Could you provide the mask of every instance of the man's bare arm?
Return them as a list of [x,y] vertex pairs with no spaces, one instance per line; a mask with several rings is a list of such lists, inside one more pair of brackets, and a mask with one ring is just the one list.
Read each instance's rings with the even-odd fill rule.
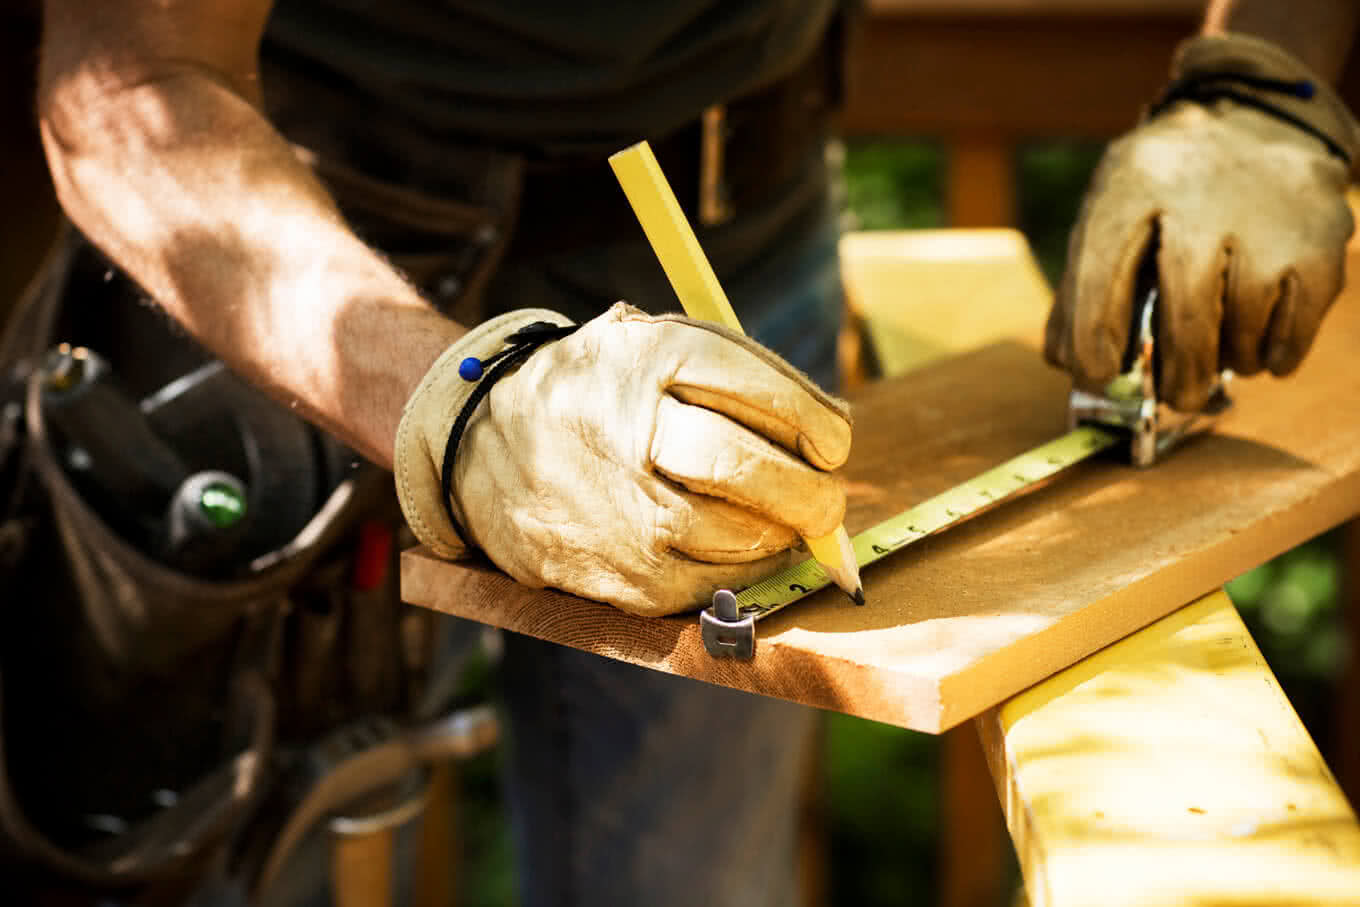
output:
[[1272,41],[1291,53],[1324,78],[1335,84],[1343,69],[1351,48],[1360,18],[1360,4],[1352,0],[1293,0],[1287,3],[1280,0],[1210,0],[1206,13],[1203,31],[1208,35],[1230,31],[1251,35]]
[[72,220],[199,340],[241,373],[341,437],[374,462],[390,467],[401,407],[434,359],[465,329],[437,314],[395,271],[351,233],[327,193],[260,112],[256,54],[271,0],[165,0],[46,0],[39,103],[43,139],[60,200]]

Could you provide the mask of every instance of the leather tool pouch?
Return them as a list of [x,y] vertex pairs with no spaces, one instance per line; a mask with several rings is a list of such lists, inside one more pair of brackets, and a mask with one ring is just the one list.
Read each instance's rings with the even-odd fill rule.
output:
[[[348,453],[230,374],[213,372],[205,355],[71,229],[14,312],[0,348],[0,582],[5,590],[0,599],[0,874],[43,890],[158,892],[160,896],[196,884],[206,864],[238,831],[272,778],[282,750],[319,723],[359,711],[391,709],[403,698],[394,545],[378,554],[385,559],[359,594],[347,569],[360,523],[396,519],[387,474],[374,469],[355,469]],[[184,374],[210,374],[209,390],[192,409],[200,418],[181,424],[186,456],[207,469],[230,437],[245,437],[228,466],[248,476],[248,508],[269,516],[234,567],[216,579],[174,568],[117,529],[121,514],[97,503],[54,425],[38,365],[45,350],[62,339],[107,352],[114,371],[140,399]],[[332,646],[317,646],[298,617],[336,611],[326,627]],[[380,666],[365,675],[340,662],[349,631],[366,644],[352,647],[350,661]],[[387,627],[351,627],[348,613],[364,597],[364,622],[386,621]],[[298,649],[318,659],[303,672],[290,657]],[[348,678],[328,687],[316,677]],[[296,695],[305,679],[312,698]],[[289,729],[276,747],[276,728]]]
[[[219,417],[166,417],[192,456],[214,456],[228,435],[223,418],[248,437],[230,470],[252,473],[250,506],[280,524],[253,553],[250,568],[216,580],[175,569],[129,539],[72,475],[70,455],[48,418],[36,368],[55,343],[83,344],[104,355],[121,381],[143,404],[178,378],[208,375],[214,363],[73,229],[69,229],[12,315],[0,345],[0,581],[7,591],[0,599],[0,873],[30,880],[35,890],[122,891],[179,904],[183,891],[201,884],[205,865],[249,877],[253,860],[290,809],[287,779],[325,732],[370,715],[423,721],[443,712],[459,658],[435,657],[436,648],[460,647],[462,635],[432,613],[400,606],[396,561],[404,528],[387,473],[369,466],[227,372],[205,378],[197,403],[215,407]],[[269,79],[274,118],[336,199],[350,224],[446,313],[472,324],[481,319],[480,289],[494,271],[512,229],[522,180],[522,160],[514,154],[431,144],[394,126],[382,136],[394,159],[371,147],[375,122],[352,111],[327,117],[328,95],[297,91],[297,79]],[[227,853],[241,854],[242,864],[221,869]]]

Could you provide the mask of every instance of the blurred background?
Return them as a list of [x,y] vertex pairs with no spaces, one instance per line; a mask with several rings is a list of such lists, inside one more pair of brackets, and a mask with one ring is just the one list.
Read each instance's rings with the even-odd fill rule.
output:
[[[1046,0],[1042,2],[867,0],[868,14],[850,40],[845,152],[847,227],[857,229],[1011,225],[1025,232],[1050,283],[1061,274],[1067,235],[1087,180],[1105,142],[1129,125],[1161,85],[1174,41],[1192,32],[1203,4],[1194,0]],[[960,848],[959,821],[976,830],[1001,819],[988,787],[966,809],[991,814],[960,816],[958,802],[942,794],[946,740],[837,715],[827,715],[814,803],[821,844],[809,870],[826,903],[841,906],[1013,904],[1017,883],[1013,853],[1000,868],[978,867],[985,879],[960,879],[960,863],[947,860],[943,847]],[[1340,553],[1347,531],[1338,529],[1232,581],[1228,591],[1332,769],[1355,754],[1339,702],[1349,678]],[[32,79],[36,58],[37,16],[28,0],[0,10],[0,298],[8,303],[33,269],[57,221],[33,126]],[[462,902],[473,907],[514,905],[516,887],[494,752],[462,766]],[[486,687],[492,668],[486,666],[468,683]]]

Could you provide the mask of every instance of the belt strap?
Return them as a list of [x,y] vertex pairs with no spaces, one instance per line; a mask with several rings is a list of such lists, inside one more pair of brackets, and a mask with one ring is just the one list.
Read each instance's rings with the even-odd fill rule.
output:
[[[700,117],[665,137],[649,138],[661,168],[674,188],[687,216],[701,227],[716,227],[747,207],[767,199],[794,178],[809,155],[822,146],[838,103],[839,55],[831,42],[826,42],[787,77],[754,94],[706,109]],[[641,236],[638,224],[604,157],[529,162],[520,211],[509,254],[534,256]]]

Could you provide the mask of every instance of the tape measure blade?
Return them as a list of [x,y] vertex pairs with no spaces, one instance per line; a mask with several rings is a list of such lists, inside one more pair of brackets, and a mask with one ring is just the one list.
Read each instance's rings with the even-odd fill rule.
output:
[[[1056,474],[1115,444],[1120,436],[1097,427],[1083,426],[988,470],[852,537],[852,544],[858,565],[865,567],[928,536],[948,528],[996,506],[1019,493],[1035,488]],[[737,597],[740,613],[754,615],[757,621],[831,584],[829,579],[816,560],[807,559],[740,592]]]

